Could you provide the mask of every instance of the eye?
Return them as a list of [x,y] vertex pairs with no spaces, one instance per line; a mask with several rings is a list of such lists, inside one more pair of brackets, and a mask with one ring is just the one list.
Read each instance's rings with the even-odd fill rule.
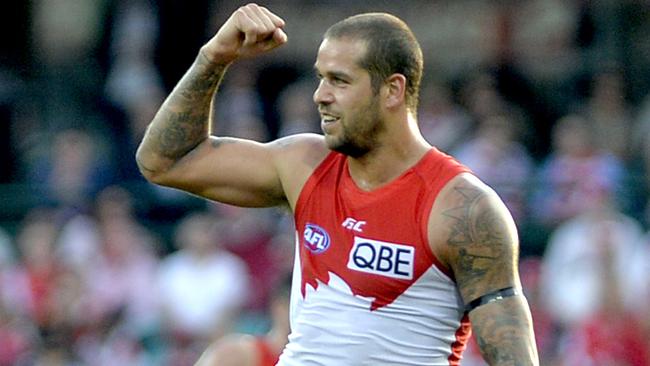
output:
[[336,77],[336,76],[331,78],[331,84],[337,86],[341,86],[349,84],[347,80],[340,77]]

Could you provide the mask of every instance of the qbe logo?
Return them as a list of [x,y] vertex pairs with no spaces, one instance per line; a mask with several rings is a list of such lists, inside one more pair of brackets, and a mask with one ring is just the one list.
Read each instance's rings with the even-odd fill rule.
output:
[[312,252],[316,254],[321,253],[325,251],[329,248],[330,244],[330,238],[328,233],[324,229],[317,225],[307,223],[303,232],[304,246],[306,247]]
[[413,279],[415,247],[404,245],[357,237],[355,237],[353,247],[350,253],[349,259],[347,267],[353,270],[385,276],[400,279]]

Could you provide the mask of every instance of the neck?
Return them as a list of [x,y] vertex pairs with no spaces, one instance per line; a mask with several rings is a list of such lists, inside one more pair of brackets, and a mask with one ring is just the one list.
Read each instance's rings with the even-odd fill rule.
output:
[[409,114],[401,123],[392,123],[396,128],[388,129],[381,137],[378,142],[377,147],[360,157],[348,157],[349,171],[353,179],[359,188],[369,191],[384,185],[397,178],[405,171],[417,163],[431,147],[422,136],[417,126],[417,122],[414,117]]

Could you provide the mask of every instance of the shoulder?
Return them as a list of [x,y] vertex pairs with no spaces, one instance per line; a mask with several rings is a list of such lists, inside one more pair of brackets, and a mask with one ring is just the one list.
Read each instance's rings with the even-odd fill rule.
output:
[[306,153],[315,150],[316,153],[325,153],[330,152],[325,143],[324,136],[313,133],[300,133],[279,138],[269,143],[269,144],[280,153],[288,153],[292,154],[301,153]]
[[235,334],[223,338],[212,345],[205,351],[195,366],[253,366],[257,364],[257,356],[254,337],[250,335]]
[[448,182],[442,190],[432,209],[429,220],[428,232],[432,249],[440,261],[451,270],[465,301],[469,301],[494,289],[517,285],[516,264],[518,253],[518,242],[515,224],[511,215],[498,195],[487,185],[471,174],[463,173]]
[[304,184],[316,168],[327,156],[331,151],[327,146],[322,135],[314,134],[297,134],[278,139],[270,143],[274,152],[275,163],[286,193],[289,203],[293,207]]

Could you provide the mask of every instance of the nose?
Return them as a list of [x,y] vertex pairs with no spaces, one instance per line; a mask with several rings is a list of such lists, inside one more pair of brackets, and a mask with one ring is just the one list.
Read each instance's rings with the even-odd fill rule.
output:
[[333,102],[333,96],[329,88],[325,79],[321,79],[313,95],[313,101],[318,105],[325,104],[329,104]]

